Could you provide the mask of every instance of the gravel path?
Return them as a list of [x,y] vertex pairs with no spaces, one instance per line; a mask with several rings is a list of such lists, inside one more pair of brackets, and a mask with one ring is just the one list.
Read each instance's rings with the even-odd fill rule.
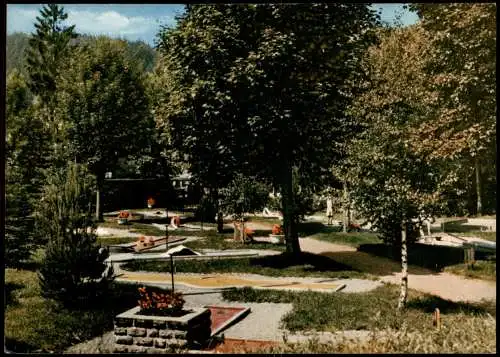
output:
[[[442,297],[442,298],[458,302],[459,301],[479,302],[483,299],[490,300],[496,300],[496,282],[487,281],[476,279],[467,279],[463,277],[448,273],[442,271],[442,273],[431,275],[419,275],[409,274],[408,279],[408,284],[409,288],[421,291]],[[401,282],[401,273],[381,277],[381,281],[397,284]]]
[[[465,301],[476,302],[483,299],[492,300],[496,300],[496,282],[487,281],[476,279],[470,279],[448,273],[424,274],[423,270],[416,274],[409,274],[408,279],[408,284],[409,288],[432,294],[447,299],[454,301]],[[346,251],[352,251],[354,248],[321,241],[309,238],[302,238],[300,241],[301,250],[319,254],[325,254]],[[380,281],[399,284],[401,280],[399,271],[394,273],[380,276]],[[347,262],[341,261],[345,264]],[[367,254],[366,258],[369,258]]]
[[356,251],[356,248],[346,245],[336,244],[318,240],[311,238],[300,238],[299,240],[302,251],[309,252],[315,254],[319,254],[325,252],[341,252],[348,251],[352,252]]
[[[223,300],[221,292],[205,289],[194,289],[177,285],[177,289],[183,292],[186,301],[185,308],[213,305],[243,307],[248,307],[251,309],[250,313],[237,323],[221,331],[219,335],[223,334],[226,338],[276,341],[283,342],[283,335],[287,333],[280,326],[282,317],[292,310],[292,304],[256,303],[230,302]],[[68,348],[64,353],[111,353],[114,345],[114,339],[113,332],[109,331],[101,336]],[[153,284],[162,287],[170,287],[170,284]]]

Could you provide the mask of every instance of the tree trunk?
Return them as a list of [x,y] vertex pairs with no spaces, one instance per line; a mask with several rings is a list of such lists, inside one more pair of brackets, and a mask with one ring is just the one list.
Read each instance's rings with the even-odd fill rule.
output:
[[282,185],[282,195],[283,217],[283,224],[286,246],[286,252],[296,255],[299,255],[301,251],[298,239],[297,225],[295,219],[295,209],[292,180],[292,168],[290,163],[286,162],[284,166],[285,170]]
[[101,207],[101,194],[103,186],[103,181],[98,177],[97,181],[96,194],[96,219],[99,223],[103,221],[103,213]]
[[476,185],[477,205],[477,215],[482,215],[482,189],[481,182],[480,167],[479,158],[477,155],[475,158],[475,167]]
[[238,227],[238,225],[236,221],[233,221],[234,227],[234,232],[233,237],[234,241],[237,241],[237,238],[239,234]]
[[96,194],[96,220],[99,221],[100,221],[100,191],[99,187],[97,187]]
[[223,233],[223,216],[221,211],[219,210],[218,209],[217,218],[217,229],[218,233]]
[[244,218],[242,218],[240,224],[240,239],[241,243],[245,243],[246,234],[245,231],[245,227]]
[[401,287],[400,296],[398,304],[398,309],[401,309],[405,307],[407,299],[408,287],[408,268],[407,253],[406,230],[406,223],[402,221],[401,228],[401,258],[402,268]]
[[348,195],[347,184],[344,180],[343,185],[344,196],[343,215],[343,233],[347,233],[349,226],[350,222],[349,221],[349,200]]

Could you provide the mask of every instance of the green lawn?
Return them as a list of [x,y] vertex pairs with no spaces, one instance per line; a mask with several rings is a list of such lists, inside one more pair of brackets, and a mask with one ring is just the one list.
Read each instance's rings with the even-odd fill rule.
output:
[[265,354],[325,354],[341,353],[356,354],[407,354],[445,354],[456,353],[461,354],[496,353],[496,322],[482,316],[474,317],[468,316],[463,319],[461,314],[447,318],[445,329],[430,328],[430,323],[421,331],[408,333],[405,329],[398,331],[384,330],[388,335],[386,339],[379,338],[375,335],[370,336],[366,341],[352,341],[345,337],[340,343],[324,343],[313,338],[307,342],[294,344],[290,343],[251,352]]
[[375,233],[369,232],[356,232],[344,233],[340,231],[340,227],[328,226],[318,222],[307,222],[299,224],[299,235],[302,237],[312,238],[338,244],[342,244],[357,247],[361,244],[381,243],[382,242]]
[[137,238],[133,237],[97,237],[97,243],[102,245],[103,246],[115,245],[127,243],[131,243],[137,241]]
[[165,236],[165,231],[158,228],[150,224],[132,221],[125,225],[121,225],[116,222],[118,221],[112,220],[107,220],[107,221],[99,223],[99,226],[104,227],[120,229],[136,233],[140,233],[145,235],[156,236]]
[[496,242],[496,232],[475,231],[474,231],[470,231],[472,232],[463,232],[459,235],[464,236],[470,236],[479,238],[494,242]]
[[92,310],[74,309],[63,308],[52,300],[44,299],[41,295],[36,271],[5,269],[5,291],[6,304],[4,310],[5,347],[11,351],[24,353],[43,352],[49,352],[60,353],[69,346],[100,335],[113,328],[113,319],[115,315],[133,307],[137,304],[137,286],[125,284],[113,284],[113,288],[107,299],[98,306],[93,306]]
[[432,331],[432,314],[435,308],[439,308],[444,326],[448,328],[456,324],[462,324],[469,319],[475,316],[484,316],[488,313],[496,317],[496,302],[486,302],[479,304],[473,304],[457,303],[434,296],[410,290],[409,295],[407,309],[401,313],[396,312],[396,307],[399,295],[399,286],[387,284],[371,291],[363,293],[336,293],[328,294],[317,292],[294,292],[275,290],[264,290],[248,288],[237,288],[223,291],[223,298],[230,301],[247,302],[293,303],[293,310],[285,316],[282,321],[284,327],[292,331],[314,330],[319,331],[360,330],[369,330],[390,328],[398,330],[406,328],[410,331]]
[[[281,255],[250,258],[232,259],[223,259],[176,261],[176,272],[205,273],[249,273],[273,276],[318,277],[331,278],[372,278],[370,274],[355,270],[350,267],[334,261],[326,257],[309,253],[302,253],[300,258],[294,258],[285,253],[279,254]],[[122,266],[123,269],[134,271],[145,271],[166,272],[170,272],[170,263],[161,261],[141,261],[137,261],[129,262]]]
[[325,232],[323,233],[318,233],[309,237],[312,238],[337,244],[346,245],[352,246],[357,248],[360,244],[377,244],[381,243],[381,241],[376,234],[368,232],[353,232],[349,233],[335,232]]
[[[203,239],[185,243],[184,245],[194,250],[201,249],[215,249],[219,250],[232,249],[267,249],[280,251],[284,251],[285,247],[282,245],[276,245],[269,243],[258,242],[248,243],[241,243],[233,240],[233,231],[227,231],[222,234],[212,230],[213,231],[206,231],[202,232],[196,231],[190,231],[192,236],[196,236],[203,237]],[[172,235],[177,235],[181,236],[184,235],[184,231],[175,231]],[[257,235],[262,232],[256,231]]]
[[445,267],[444,271],[458,275],[464,276],[469,278],[482,279],[487,280],[496,281],[496,261],[476,261],[472,269],[468,269],[465,264],[461,264]]

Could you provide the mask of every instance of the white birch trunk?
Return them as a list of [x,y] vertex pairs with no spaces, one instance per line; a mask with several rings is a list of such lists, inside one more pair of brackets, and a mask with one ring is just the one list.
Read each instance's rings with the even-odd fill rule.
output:
[[406,230],[406,224],[404,221],[401,225],[401,258],[402,268],[401,287],[400,296],[398,304],[398,309],[401,309],[405,307],[407,299],[408,287],[408,268],[407,253]]
[[344,201],[343,214],[343,232],[346,234],[349,227],[349,220],[348,201],[348,196],[347,185],[345,181],[343,184]]
[[480,166],[479,159],[476,155],[475,162],[475,168],[476,184],[477,204],[477,215],[480,216],[482,215],[482,190],[481,183]]
[[100,193],[99,188],[97,188],[96,195],[96,220],[99,221],[100,217]]

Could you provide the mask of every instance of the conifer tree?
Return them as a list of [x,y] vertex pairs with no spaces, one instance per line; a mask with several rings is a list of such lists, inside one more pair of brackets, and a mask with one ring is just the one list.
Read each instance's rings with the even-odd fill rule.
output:
[[43,231],[49,239],[44,260],[39,273],[40,283],[42,292],[45,297],[52,298],[65,304],[80,305],[91,302],[105,292],[108,285],[112,280],[113,272],[104,262],[108,254],[96,244],[95,223],[92,217],[92,189],[96,183],[84,166],[72,163],[65,170],[49,175],[38,210],[37,218]]

